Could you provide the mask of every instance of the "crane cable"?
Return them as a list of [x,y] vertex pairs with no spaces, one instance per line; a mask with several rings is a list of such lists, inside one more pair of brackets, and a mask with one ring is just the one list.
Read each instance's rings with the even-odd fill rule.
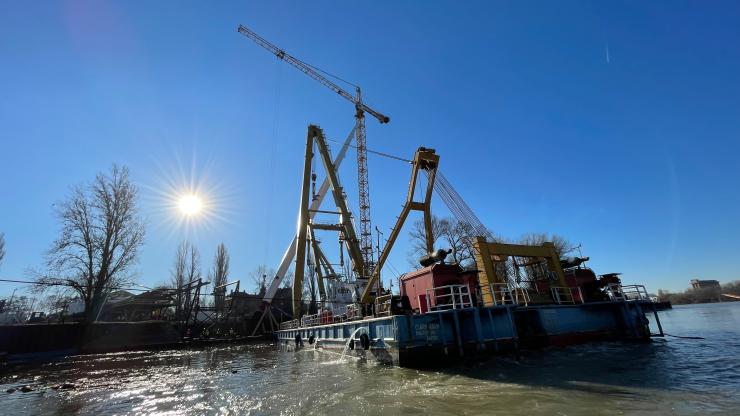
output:
[[[382,152],[373,150],[366,148],[366,152],[369,153],[395,160],[397,160],[408,163],[410,163],[413,161],[408,159],[397,156]],[[328,138],[325,140],[337,143],[341,143],[340,141]],[[354,149],[357,149],[357,146],[349,144],[348,146]]]
[[[494,236],[483,224],[443,174],[438,170],[436,173],[436,178],[434,184],[434,189],[446,205],[457,221],[461,222],[471,230],[474,235],[487,237],[485,239],[493,240]],[[428,171],[425,172],[429,175]]]

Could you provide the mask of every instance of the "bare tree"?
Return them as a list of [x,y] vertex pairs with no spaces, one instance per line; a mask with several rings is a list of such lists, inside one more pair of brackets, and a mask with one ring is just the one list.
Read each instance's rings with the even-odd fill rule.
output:
[[175,256],[175,260],[171,274],[171,285],[176,291],[176,315],[178,319],[182,319],[182,312],[185,308],[192,300],[192,286],[187,284],[201,278],[200,261],[199,250],[187,241],[183,241],[179,246]]
[[[551,242],[555,247],[555,251],[560,259],[565,255],[574,250],[572,244],[562,236],[555,234],[550,235],[547,233],[528,233],[520,237],[517,243],[527,245],[541,245],[546,242]],[[517,268],[516,263],[509,264],[514,267],[509,267],[509,279],[518,281],[522,280],[530,280],[541,279],[546,271],[544,258],[540,258],[536,260],[532,259],[523,262],[519,261],[519,265]],[[518,260],[511,259],[512,263]]]
[[528,233],[519,238],[519,244],[532,245],[541,245],[546,242],[552,242],[559,257],[562,257],[574,250],[573,244],[563,237],[557,234],[550,235],[547,233]]
[[274,277],[276,273],[275,270],[263,264],[259,264],[249,275],[250,279],[253,281],[256,287],[256,293],[261,296],[262,296],[266,293],[268,280]]
[[0,233],[0,266],[2,263],[6,252],[5,249],[5,240],[4,233]]
[[211,273],[211,281],[214,288],[213,292],[214,296],[214,305],[217,311],[223,311],[224,307],[226,288],[221,286],[226,285],[229,273],[229,265],[230,257],[228,251],[222,242],[217,248],[214,258],[214,264]]
[[68,306],[74,301],[74,298],[69,296],[62,291],[58,291],[48,295],[39,302],[40,309],[47,313],[47,315],[58,314],[58,318],[62,318],[67,311]]
[[175,257],[175,259],[171,273],[171,286],[175,291],[175,301],[176,315],[177,319],[181,319],[182,310],[185,303],[185,294],[183,291],[186,283],[187,255],[189,248],[189,244],[187,241],[183,241],[178,247]]
[[465,268],[472,267],[475,261],[475,253],[473,244],[474,242],[475,234],[472,227],[467,224],[451,218],[441,220],[440,231],[441,235],[447,242],[451,251],[452,262],[456,263]]
[[[435,246],[440,245],[445,245],[439,248],[447,248],[451,249],[451,261],[460,264],[463,268],[472,267],[474,263],[475,255],[473,244],[475,236],[474,230],[469,225],[452,218],[440,218],[432,215],[432,230]],[[418,219],[413,223],[413,227],[409,234],[410,240],[412,244],[412,251],[411,256],[415,257],[419,257],[427,253],[425,231],[423,219]],[[412,263],[414,266],[419,265],[414,257]]]
[[76,291],[84,303],[86,322],[93,321],[108,295],[116,287],[131,281],[130,269],[136,262],[139,248],[143,243],[145,231],[143,223],[138,219],[137,200],[137,188],[130,182],[128,168],[114,165],[108,174],[99,173],[91,184],[74,187],[68,199],[58,205],[57,214],[61,223],[60,235],[46,254],[47,273],[37,277],[38,282],[67,285]]
[[[418,258],[427,254],[428,254],[426,243],[426,233],[423,218],[418,218],[413,222],[411,230],[409,232],[409,240],[411,243],[411,251],[409,255],[413,264],[416,266]],[[433,243],[436,244],[440,237],[441,232],[441,223],[443,220],[436,216],[432,215],[431,221],[432,225],[432,231]]]

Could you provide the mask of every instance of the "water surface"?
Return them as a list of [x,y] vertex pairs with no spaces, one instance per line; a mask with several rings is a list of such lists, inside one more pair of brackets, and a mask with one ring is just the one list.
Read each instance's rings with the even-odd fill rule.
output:
[[[740,414],[740,302],[734,303],[681,306],[659,314],[666,332],[674,335],[699,336],[704,340],[672,338],[659,339],[649,345],[617,343],[593,344],[523,353],[521,359],[506,358],[430,371],[395,368],[339,358],[336,354],[307,350],[289,351],[270,344],[212,347],[207,349],[119,353],[67,357],[56,362],[6,366],[0,370],[0,414],[82,415],[133,414],[179,415],[224,414],[392,415],[397,414],[441,415],[448,414],[566,415],[667,414]],[[4,391],[30,384],[35,391],[8,393]],[[57,391],[51,387],[68,381],[77,388]]]

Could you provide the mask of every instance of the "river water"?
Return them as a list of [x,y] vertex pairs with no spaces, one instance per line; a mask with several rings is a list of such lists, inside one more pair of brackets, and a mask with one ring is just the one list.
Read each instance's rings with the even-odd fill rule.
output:
[[[674,335],[704,337],[700,340],[667,337],[646,345],[603,343],[523,353],[520,359],[504,358],[430,371],[395,368],[341,358],[334,354],[310,350],[289,351],[270,344],[212,347],[207,349],[120,353],[68,357],[55,362],[7,366],[0,369],[0,415],[83,415],[126,414],[175,415],[226,414],[388,415],[503,414],[509,415],[716,414],[740,415],[740,302],[716,304],[679,306],[659,314],[665,331]],[[6,390],[29,384],[34,391],[6,393]],[[52,389],[64,382],[75,384],[75,389]]]

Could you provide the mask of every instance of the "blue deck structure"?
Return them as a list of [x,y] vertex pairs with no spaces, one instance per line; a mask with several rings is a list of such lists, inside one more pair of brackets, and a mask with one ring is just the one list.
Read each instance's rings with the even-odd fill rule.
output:
[[649,341],[650,333],[647,320],[638,302],[618,301],[608,301],[596,303],[571,305],[504,305],[489,307],[474,307],[431,311],[426,313],[398,315],[287,329],[277,331],[278,340],[283,343],[326,350],[365,358],[389,364],[410,367],[428,367],[447,363],[465,357],[471,358],[508,353],[520,347],[526,348],[605,340],[626,340]]

